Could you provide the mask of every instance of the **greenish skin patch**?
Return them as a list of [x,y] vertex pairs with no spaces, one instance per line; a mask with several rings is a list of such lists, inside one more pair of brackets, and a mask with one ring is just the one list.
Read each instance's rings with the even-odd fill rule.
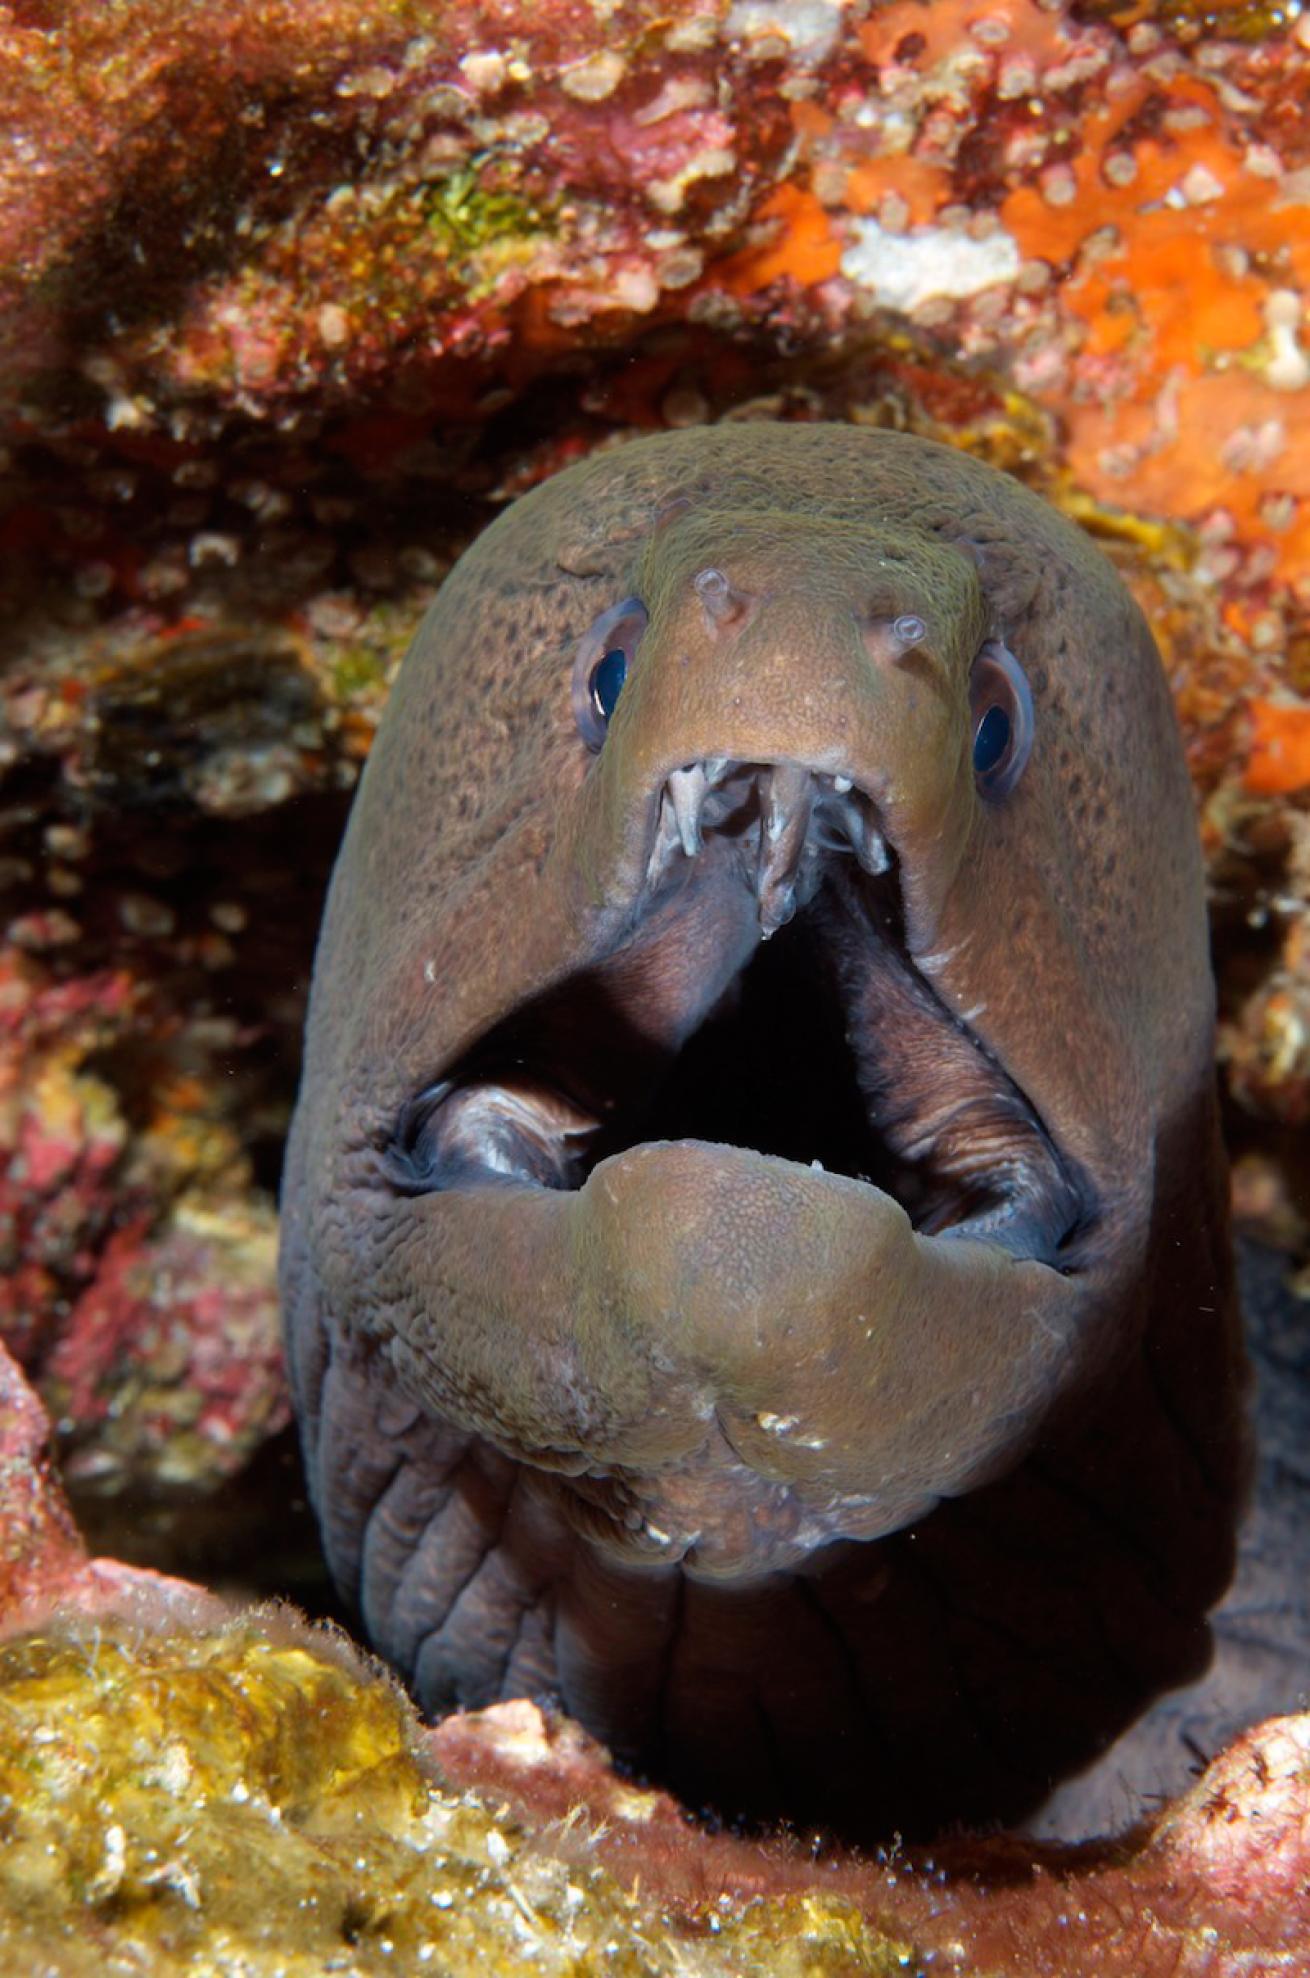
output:
[[[1023,487],[964,455],[908,436],[841,427],[735,427],[662,436],[587,461],[512,506],[455,567],[403,666],[344,841],[323,929],[284,1193],[283,1279],[289,1358],[310,1478],[334,1575],[429,1710],[527,1693],[561,1702],[627,1761],[730,1813],[824,1821],[863,1837],[1022,1814],[1208,1656],[1207,1612],[1229,1579],[1245,1463],[1244,1382],[1212,1074],[1213,1009],[1200,859],[1173,711],[1147,626],[1099,551]],[[811,952],[836,975],[854,1069],[822,1094],[815,1118],[855,1104],[866,1132],[962,1201],[966,1178],[1002,1203],[990,1224],[957,1207],[936,1224],[885,1188],[734,1131],[741,1093],[701,1119],[733,1039],[720,1007],[739,993],[756,1029],[755,1083],[821,1087],[803,1001],[770,1012],[762,990]],[[813,896],[767,952],[746,845],[765,838],[757,802],[707,828],[700,848],[656,856],[670,777],[726,760],[830,801],[849,780],[891,850],[892,876],[866,885],[842,851],[817,853]],[[559,1187],[481,1171],[396,1181],[416,1097],[449,1079],[476,1096],[537,1076],[608,1119],[597,1159]],[[972,772],[970,684],[983,643],[1001,640],[1027,670],[1036,714],[1032,760],[1003,802],[982,793]],[[586,748],[571,700],[576,655],[600,615],[634,594],[650,614],[601,749]],[[648,1139],[630,1097],[651,1066],[683,1095]],[[723,572],[731,598],[716,618],[696,578]],[[924,634],[907,657],[887,629],[916,617]],[[676,1084],[702,1031],[719,1043]]]

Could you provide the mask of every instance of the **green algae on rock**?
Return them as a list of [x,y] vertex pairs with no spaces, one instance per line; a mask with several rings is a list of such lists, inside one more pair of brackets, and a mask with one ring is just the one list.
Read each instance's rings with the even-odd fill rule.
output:
[[682,1917],[624,1889],[577,1844],[571,1857],[548,1852],[502,1810],[444,1786],[399,1689],[365,1670],[343,1644],[267,1616],[217,1632],[154,1636],[111,1622],[22,1637],[0,1648],[0,1965],[70,1975],[124,1971],[278,1974],[402,1972],[616,1974],[618,1978],[694,1978],[765,1971],[793,1978],[904,1972],[915,1962],[909,1945],[883,1937],[846,1896],[792,1896]]

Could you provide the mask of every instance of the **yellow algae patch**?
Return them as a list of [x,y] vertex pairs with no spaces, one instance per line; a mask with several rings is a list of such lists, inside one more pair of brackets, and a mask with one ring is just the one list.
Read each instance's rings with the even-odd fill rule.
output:
[[637,1898],[588,1858],[588,1839],[574,1827],[566,1860],[494,1808],[447,1789],[421,1747],[418,1721],[395,1685],[365,1668],[334,1638],[265,1614],[216,1632],[152,1637],[124,1622],[82,1623],[0,1645],[0,1969],[96,1978],[120,1972],[241,1974],[241,1978],[304,1978],[317,1973],[553,1974],[579,1978],[688,1978],[757,1972],[799,1978],[905,1971],[910,1949],[880,1936],[847,1900],[799,1895],[671,1915],[652,1897]]

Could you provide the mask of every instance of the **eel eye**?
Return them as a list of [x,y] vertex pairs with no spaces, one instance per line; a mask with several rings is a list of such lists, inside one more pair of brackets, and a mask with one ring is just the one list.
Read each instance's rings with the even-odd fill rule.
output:
[[627,657],[622,647],[613,647],[606,652],[592,671],[589,684],[591,705],[600,720],[608,725],[619,697],[627,674]]
[[1031,753],[1034,730],[1034,709],[1027,678],[1018,660],[1000,640],[989,640],[983,645],[974,662],[970,678],[970,699],[973,766],[977,787],[983,795],[995,801],[1007,797],[1019,781]]
[[647,611],[639,599],[631,596],[602,614],[583,636],[577,648],[572,681],[572,704],[579,735],[594,753],[601,749],[647,621]]

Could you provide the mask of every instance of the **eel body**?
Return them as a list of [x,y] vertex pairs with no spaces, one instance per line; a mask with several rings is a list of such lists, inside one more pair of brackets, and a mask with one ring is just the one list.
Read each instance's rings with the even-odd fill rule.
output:
[[1244,1385],[1212,1067],[1212,987],[1192,800],[1162,669],[1145,622],[1100,552],[1028,490],[975,460],[913,437],[853,428],[735,425],[640,440],[576,466],[509,507],[453,570],[404,664],[358,796],[328,899],[284,1189],[283,1283],[290,1368],[311,1487],[334,1577],[431,1712],[527,1693],[562,1705],[634,1767],[729,1815],[784,1816],[868,1835],[1023,1815],[1209,1655],[1208,1612],[1230,1578],[1245,1464]]

